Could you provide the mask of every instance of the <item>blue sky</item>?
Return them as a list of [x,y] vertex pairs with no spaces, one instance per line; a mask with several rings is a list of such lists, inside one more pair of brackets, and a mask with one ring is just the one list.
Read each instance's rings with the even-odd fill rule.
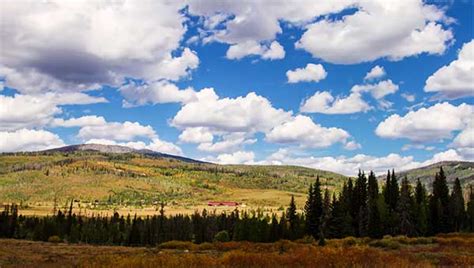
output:
[[[360,168],[383,173],[387,168],[406,169],[445,160],[472,160],[474,156],[473,104],[474,82],[473,1],[377,1],[342,0],[329,3],[296,0],[247,2],[179,1],[108,2],[96,1],[46,1],[42,3],[8,0],[2,8],[0,74],[4,88],[0,92],[0,151],[31,151],[78,143],[117,144],[160,151],[218,163],[275,164],[292,164],[324,169],[352,175]],[[372,69],[372,78],[365,78]]]

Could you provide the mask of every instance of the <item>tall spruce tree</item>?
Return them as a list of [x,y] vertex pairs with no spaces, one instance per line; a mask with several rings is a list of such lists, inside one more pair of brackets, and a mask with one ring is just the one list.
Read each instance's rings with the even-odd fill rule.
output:
[[308,194],[304,209],[305,215],[305,230],[306,234],[312,235],[316,233],[317,231],[317,227],[315,219],[315,215],[314,200],[313,201],[314,193],[313,185],[314,184],[310,183]]
[[433,192],[430,198],[429,206],[430,214],[429,222],[430,224],[430,234],[443,233],[450,232],[449,223],[449,191],[445,174],[441,166],[440,171],[435,175],[435,179],[433,183]]
[[357,178],[353,193],[353,208],[356,213],[354,220],[354,228],[358,236],[364,236],[368,235],[368,220],[367,197],[367,178],[363,172],[359,170],[358,178]]
[[384,199],[387,205],[387,207],[390,207],[391,201],[391,187],[390,189],[391,183],[391,174],[389,169],[387,172],[387,174],[385,184],[383,188],[383,193]]
[[413,201],[411,191],[411,187],[406,176],[402,181],[399,200],[397,209],[398,209],[399,220],[398,233],[403,235],[412,236],[416,235],[414,222],[413,217]]
[[426,190],[424,186],[418,178],[415,190],[415,196],[414,213],[415,217],[414,222],[415,222],[416,230],[417,235],[424,235],[427,233],[428,225],[428,212],[427,197]]
[[319,176],[317,176],[316,181],[313,186],[312,209],[313,210],[312,219],[310,219],[310,227],[311,233],[310,233],[314,238],[318,238],[320,230],[319,229],[320,227],[321,217],[323,213],[323,199],[321,189],[321,185]]
[[377,238],[382,237],[382,229],[379,209],[378,207],[379,191],[377,179],[373,171],[371,171],[368,178],[368,235],[373,238]]
[[471,184],[470,189],[469,199],[467,203],[466,214],[466,221],[465,226],[466,230],[470,232],[474,232],[474,192],[473,187]]
[[462,187],[458,178],[456,178],[450,198],[449,211],[450,215],[449,220],[450,218],[450,227],[453,231],[458,232],[460,231],[465,220],[465,203],[462,190]]
[[298,232],[298,226],[299,224],[296,205],[295,202],[294,197],[292,194],[291,199],[287,212],[286,216],[289,224],[289,238],[294,240],[297,236]]

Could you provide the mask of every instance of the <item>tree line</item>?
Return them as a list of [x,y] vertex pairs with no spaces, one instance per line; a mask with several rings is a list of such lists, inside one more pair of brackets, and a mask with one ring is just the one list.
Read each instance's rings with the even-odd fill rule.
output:
[[388,172],[385,185],[380,189],[374,173],[370,172],[368,177],[361,171],[355,180],[349,179],[344,185],[340,193],[331,195],[327,189],[323,190],[319,178],[310,185],[307,200],[302,213],[299,214],[293,196],[287,210],[281,216],[264,214],[260,212],[241,212],[237,210],[229,213],[211,213],[205,210],[189,215],[165,215],[164,203],[157,215],[144,217],[120,216],[117,212],[111,216],[97,215],[86,217],[74,213],[72,204],[64,212],[60,210],[54,215],[44,217],[19,215],[17,205],[6,206],[0,216],[0,237],[46,241],[66,241],[70,243],[78,243],[141,246],[153,246],[170,240],[191,241],[197,243],[232,240],[237,241],[272,242],[284,239],[296,240],[305,237],[319,239],[321,245],[326,238],[341,238],[349,236],[380,238],[385,235],[427,236],[440,233],[466,231],[474,233],[474,193],[471,186],[469,200],[465,202],[460,181],[456,178],[452,191],[448,188],[445,174],[442,169],[435,176],[431,194],[419,180],[414,188],[409,183],[406,177],[399,182],[394,171]]

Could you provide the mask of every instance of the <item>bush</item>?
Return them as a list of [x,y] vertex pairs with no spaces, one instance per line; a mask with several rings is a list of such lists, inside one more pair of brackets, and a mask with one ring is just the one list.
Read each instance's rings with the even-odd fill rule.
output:
[[229,242],[230,240],[230,236],[228,232],[224,230],[225,231],[221,231],[217,233],[214,237],[214,241],[219,242]]
[[197,246],[191,242],[181,241],[169,241],[161,244],[158,247],[162,249],[171,249],[188,250],[192,250]]
[[350,236],[348,237],[347,237],[343,239],[342,240],[342,245],[345,246],[352,246],[357,244],[357,239],[355,237],[351,236]]
[[307,235],[302,238],[295,241],[298,243],[305,244],[311,244],[315,243],[315,241],[314,237],[310,235]]
[[48,239],[48,242],[54,243],[58,243],[62,242],[62,240],[59,236],[55,235],[54,236],[50,236]]
[[376,240],[369,243],[369,246],[374,247],[389,249],[396,250],[396,249],[400,249],[401,246],[399,242],[389,239],[383,239],[379,240]]

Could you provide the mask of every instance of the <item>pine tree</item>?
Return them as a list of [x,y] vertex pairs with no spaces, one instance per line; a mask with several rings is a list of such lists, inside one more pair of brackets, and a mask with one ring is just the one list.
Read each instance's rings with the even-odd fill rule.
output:
[[453,231],[458,232],[460,231],[465,220],[465,214],[464,199],[462,189],[460,182],[458,178],[456,178],[450,198],[450,203],[449,207],[450,217],[449,217],[451,222],[450,226]]
[[391,183],[391,175],[390,170],[388,170],[384,187],[383,188],[383,193],[382,193],[384,197],[385,203],[386,201],[387,206],[390,206],[391,188],[390,189]]
[[450,232],[449,223],[449,189],[448,189],[446,177],[441,166],[440,171],[435,175],[435,179],[433,183],[433,192],[431,196],[429,204],[430,214],[430,234],[442,233]]
[[315,218],[314,200],[313,199],[314,195],[313,184],[311,183],[309,187],[307,200],[306,201],[304,209],[305,215],[305,230],[306,234],[308,234],[312,235],[312,234],[316,233]]
[[398,204],[398,210],[399,220],[398,233],[409,236],[413,236],[416,234],[415,229],[413,218],[413,202],[410,185],[406,176],[402,181],[402,182]]
[[427,219],[428,215],[427,200],[426,190],[424,186],[420,181],[418,178],[415,190],[415,202],[413,210],[414,210],[414,214],[415,218],[414,220],[415,224],[416,232],[419,235],[425,235],[427,231],[428,225]]
[[377,180],[375,174],[371,171],[368,178],[368,235],[373,238],[377,238],[382,237],[382,229],[379,209],[378,206],[379,192]]
[[466,215],[467,213],[465,228],[470,232],[474,232],[474,194],[473,187],[471,184],[470,189],[470,191],[469,200],[467,204]]
[[296,210],[295,200],[293,194],[291,198],[290,204],[287,210],[287,214],[286,216],[289,223],[289,237],[290,239],[294,239],[297,237],[298,229],[298,218]]
[[358,178],[357,178],[355,186],[353,193],[353,199],[352,201],[353,205],[352,209],[356,212],[354,220],[354,228],[358,236],[364,236],[368,235],[367,230],[368,232],[368,220],[367,197],[367,180],[365,174],[359,170]]
[[323,213],[323,202],[321,190],[321,186],[319,176],[317,176],[316,181],[312,187],[310,187],[311,192],[308,193],[308,198],[305,206],[306,218],[306,233],[313,236],[314,238],[318,238],[319,234],[320,223],[321,217]]
[[392,170],[391,178],[390,183],[390,207],[392,211],[395,211],[397,209],[397,205],[399,197],[399,187],[396,175],[394,170]]

